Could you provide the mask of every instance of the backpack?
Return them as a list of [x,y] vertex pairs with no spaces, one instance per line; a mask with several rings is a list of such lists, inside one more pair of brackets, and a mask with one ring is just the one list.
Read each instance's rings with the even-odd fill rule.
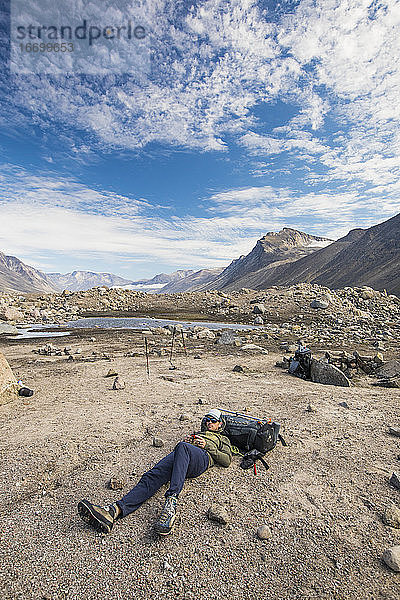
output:
[[311,352],[307,347],[299,346],[298,350],[295,351],[294,357],[290,358],[289,367],[289,373],[301,378],[306,379],[310,379],[311,375],[310,373],[312,356]]
[[225,422],[225,428],[220,432],[228,437],[232,445],[236,446],[240,450],[246,452],[256,450],[263,455],[274,448],[279,439],[284,446],[286,444],[279,432],[280,430],[280,424],[276,422],[259,421],[241,416],[222,414],[223,421]]

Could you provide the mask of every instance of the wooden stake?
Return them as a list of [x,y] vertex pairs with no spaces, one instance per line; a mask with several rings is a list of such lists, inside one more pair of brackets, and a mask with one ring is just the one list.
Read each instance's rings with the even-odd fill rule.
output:
[[187,356],[187,352],[185,344],[184,335],[183,328],[181,331],[182,335],[182,339],[185,355],[186,356]]
[[172,338],[171,349],[170,354],[170,358],[169,360],[172,366],[172,358],[174,342],[175,335],[176,331],[176,327],[174,326]]
[[146,362],[146,368],[147,374],[148,380],[150,376],[149,369],[149,363],[148,346],[147,337],[144,338],[145,342],[145,346]]

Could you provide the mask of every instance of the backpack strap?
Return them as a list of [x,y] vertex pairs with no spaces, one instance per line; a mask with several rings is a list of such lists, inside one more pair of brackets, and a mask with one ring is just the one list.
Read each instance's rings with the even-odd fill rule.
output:
[[282,434],[281,436],[279,433],[278,438],[283,446],[287,446],[287,444],[283,437],[282,438]]
[[[240,464],[241,468],[248,469],[254,466],[257,460],[260,460],[264,466],[267,471],[269,469],[269,465],[264,459],[262,453],[256,450],[251,450],[253,451],[248,452],[244,455],[242,460]],[[257,474],[256,468],[254,470],[255,474]]]

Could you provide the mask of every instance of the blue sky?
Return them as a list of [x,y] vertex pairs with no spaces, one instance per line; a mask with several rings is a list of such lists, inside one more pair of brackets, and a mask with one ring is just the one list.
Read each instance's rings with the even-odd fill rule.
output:
[[[355,227],[369,227],[400,212],[400,68],[400,2],[396,0],[284,0],[280,2],[243,0],[166,1],[108,0],[91,4],[83,0],[64,0],[61,8],[49,0],[32,0],[27,8],[21,0],[13,0],[2,14],[2,53],[0,112],[0,250],[45,271],[67,272],[76,269],[112,272],[134,279],[183,268],[223,267],[239,255],[248,253],[262,235],[286,226],[336,239]],[[16,25],[32,23],[47,25],[53,8],[52,23],[66,24],[68,18],[109,26],[126,23],[128,18],[145,26],[145,40],[104,40],[80,46],[73,57],[49,52],[27,53],[15,39]]]

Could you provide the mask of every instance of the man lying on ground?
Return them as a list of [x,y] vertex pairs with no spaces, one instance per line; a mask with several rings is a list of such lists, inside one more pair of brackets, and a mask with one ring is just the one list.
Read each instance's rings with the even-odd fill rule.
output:
[[124,517],[138,509],[144,502],[155,494],[161,486],[169,481],[170,485],[165,494],[166,500],[164,507],[154,528],[161,535],[165,535],[171,532],[176,518],[176,507],[177,499],[183,487],[186,478],[194,478],[199,476],[215,464],[224,467],[228,467],[232,459],[231,445],[229,439],[221,433],[224,426],[220,411],[212,408],[202,420],[202,431],[189,436],[175,446],[174,450],[157,463],[153,468],[143,474],[136,486],[121,499],[107,506],[97,506],[84,499],[78,503],[78,512],[83,520],[102,532],[109,533],[117,519]]

